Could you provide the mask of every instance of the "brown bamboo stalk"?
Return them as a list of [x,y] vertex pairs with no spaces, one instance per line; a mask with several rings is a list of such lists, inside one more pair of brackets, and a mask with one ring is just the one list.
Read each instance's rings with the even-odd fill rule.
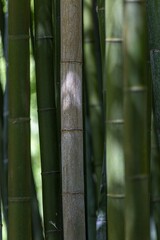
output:
[[82,0],[62,0],[61,3],[61,144],[62,166],[62,191],[63,213],[64,240],[85,240],[85,216],[84,193],[83,159],[83,130],[82,107]]

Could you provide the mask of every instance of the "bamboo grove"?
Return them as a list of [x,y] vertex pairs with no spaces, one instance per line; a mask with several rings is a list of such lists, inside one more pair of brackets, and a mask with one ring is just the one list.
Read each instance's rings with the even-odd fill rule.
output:
[[[0,203],[0,240],[121,240],[160,240],[160,0],[21,0],[0,0]],[[35,145],[33,147],[32,108],[36,113],[36,125],[38,129]],[[37,178],[40,183],[40,195],[38,191]],[[41,154],[33,155],[32,148]],[[38,169],[36,163],[41,162]]]

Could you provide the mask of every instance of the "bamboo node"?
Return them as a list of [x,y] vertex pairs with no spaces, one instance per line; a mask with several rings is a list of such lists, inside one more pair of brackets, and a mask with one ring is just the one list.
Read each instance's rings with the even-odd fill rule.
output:
[[51,35],[44,35],[42,36],[38,36],[37,35],[36,40],[49,40],[47,39],[51,40],[55,38]]
[[54,170],[56,171],[45,171],[41,172],[41,174],[42,176],[54,174],[59,174],[61,172],[58,170]]
[[74,191],[76,192],[63,192],[62,195],[84,195],[84,192]]
[[81,131],[82,133],[83,129],[81,128],[65,128],[60,130],[63,132],[68,132]]
[[106,123],[111,124],[124,124],[124,120],[122,119],[109,119],[111,120],[107,120]]
[[31,199],[31,197],[9,197],[8,200],[10,202],[29,202]]
[[125,0],[124,3],[145,3],[147,1],[143,0]]
[[37,112],[41,112],[52,111],[56,110],[56,107],[52,107],[54,108],[39,108],[38,107]]
[[62,59],[61,62],[61,64],[71,63],[76,64],[82,64],[82,60],[68,59]]
[[143,92],[147,91],[147,87],[145,86],[133,86],[129,87],[125,87],[124,90],[126,92]]
[[53,234],[56,232],[61,232],[62,230],[61,229],[57,230],[56,229],[52,229],[50,230],[46,230],[45,232],[46,234],[44,235]]
[[142,175],[128,176],[127,179],[132,180],[141,181],[146,180],[150,177],[147,175],[143,175],[142,173]]
[[19,35],[10,35],[7,37],[11,40],[27,40],[31,37],[27,34],[21,34]]
[[123,39],[121,38],[107,38],[106,37],[105,42],[110,43],[122,43],[123,41]]
[[125,197],[125,195],[124,194],[120,194],[108,193],[107,196],[108,198],[119,199],[124,199]]
[[13,124],[23,123],[26,122],[30,122],[30,118],[26,117],[21,117],[17,118],[9,118],[9,122],[11,122]]

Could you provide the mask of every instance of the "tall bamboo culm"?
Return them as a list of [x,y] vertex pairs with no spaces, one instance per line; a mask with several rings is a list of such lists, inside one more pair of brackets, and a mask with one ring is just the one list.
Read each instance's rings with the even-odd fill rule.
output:
[[124,107],[125,113],[124,117],[125,121],[125,137],[124,141],[125,155],[125,176],[126,190],[125,213],[125,240],[150,240],[150,213],[149,209],[150,204],[149,185],[149,166],[148,143],[148,111],[147,75],[146,77],[147,69],[147,49],[146,8],[145,1],[125,1],[124,4],[125,16],[124,49],[124,63],[125,85],[124,89],[125,97]]
[[[3,117],[3,92],[1,82],[0,83],[0,202],[2,202],[2,191],[3,179],[2,175],[3,167],[2,168],[3,164],[3,149],[2,151],[3,147],[3,119],[2,121]],[[0,205],[0,240],[2,240],[2,226],[3,228],[2,221],[2,209]],[[0,79],[1,81],[1,77],[0,75]],[[1,45],[1,40],[0,43]]]
[[30,152],[30,100],[29,55],[29,34],[30,4],[29,0],[17,1],[19,0],[9,1],[9,19],[8,25],[9,29],[8,38],[8,48],[9,54],[8,58],[9,64],[9,148],[9,164],[8,195],[9,208],[8,212],[9,216],[9,231],[8,239],[25,240],[31,240],[31,175]]
[[101,175],[103,147],[102,132],[101,106],[100,104],[98,92],[98,74],[97,76],[98,69],[96,63],[96,51],[95,47],[94,26],[94,15],[93,9],[94,5],[92,0],[85,0],[83,6],[83,40],[84,65],[84,69],[83,73],[85,84],[84,82],[85,87],[84,91],[85,99],[85,132],[86,146],[85,150],[86,156],[85,160],[86,178],[86,185],[87,223],[87,231],[88,239],[92,240],[96,239],[96,214],[98,203],[98,199]]
[[[106,0],[105,8],[106,28],[106,55],[105,59],[106,75],[106,87],[107,91],[106,96],[106,133],[107,137],[106,144],[107,179],[107,211],[108,233],[108,240],[125,240],[124,215],[124,201],[125,197],[124,174],[124,154],[123,143],[124,131],[123,96],[123,0]],[[116,225],[116,231],[114,230]]]
[[159,203],[160,195],[160,189],[159,185],[160,181],[160,163],[159,161],[160,157],[160,153],[158,145],[158,140],[157,135],[155,129],[155,122],[152,118],[151,140],[151,208],[153,220],[155,226],[156,232],[156,239],[160,239],[160,227],[159,229],[160,223],[160,201]]
[[45,234],[45,238],[49,240],[58,240],[62,239],[62,217],[61,194],[61,190],[60,169],[60,165],[58,143],[57,115],[55,96],[54,69],[53,65],[54,61],[54,52],[52,16],[52,0],[43,1],[39,0],[35,0],[35,45],[36,67],[36,76],[37,94],[38,116],[39,125],[40,141],[41,164],[42,170],[43,205],[44,223]]
[[155,125],[156,129],[155,129],[158,141],[158,145],[160,148],[160,117],[159,113],[160,109],[160,99],[159,95],[160,87],[160,83],[159,79],[160,75],[160,19],[160,2],[156,0],[146,0],[147,4],[148,25],[149,40],[150,58],[151,65],[152,79],[153,98],[153,102],[154,108],[153,107],[154,113]]
[[85,215],[84,192],[83,156],[83,130],[82,107],[82,0],[62,0],[61,3],[61,146],[62,168],[62,190],[63,212],[63,218],[64,240],[86,240],[85,225]]
[[102,70],[104,67],[105,51],[105,0],[96,0],[97,4],[97,10],[96,8],[97,13],[99,26],[100,42],[101,53],[102,65]]
[[160,89],[160,49],[160,20],[159,22],[160,16],[160,2],[156,0],[147,0],[147,6],[148,24],[149,42],[150,58],[152,77],[152,83],[153,101],[152,106],[153,104],[153,116],[154,122],[152,128],[152,144],[153,142],[151,151],[152,155],[151,162],[151,171],[152,195],[152,207],[153,215],[156,226],[157,235],[157,239],[159,239],[160,237],[160,233],[159,226],[160,220],[159,211],[160,211],[158,198],[159,196],[159,167],[160,146],[160,114],[159,116],[160,108],[160,99],[159,95]]

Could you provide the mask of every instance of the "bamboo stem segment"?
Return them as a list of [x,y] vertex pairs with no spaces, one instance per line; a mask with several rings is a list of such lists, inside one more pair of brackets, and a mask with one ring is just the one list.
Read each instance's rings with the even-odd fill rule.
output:
[[30,94],[29,61],[29,28],[30,0],[23,0],[21,1],[15,0],[13,1],[9,1],[9,21],[8,25],[9,29],[8,43],[9,53],[8,59],[9,61],[9,148],[9,164],[8,195],[8,200],[9,208],[8,212],[9,216],[9,233],[8,239],[25,240],[31,240],[31,183],[30,148]]
[[147,49],[146,18],[145,1],[141,2],[135,1],[126,1],[124,6],[125,10],[125,22],[124,45],[124,54],[125,88],[124,90],[125,100],[124,104],[125,108],[125,135],[124,139],[126,176],[126,181],[125,222],[125,228],[126,240],[143,240],[141,239],[150,240],[150,215],[149,208],[150,204],[149,185],[149,165],[148,142],[148,115],[148,105],[147,80]]
[[62,0],[61,3],[61,146],[62,168],[62,190],[63,212],[63,218],[64,240],[85,240],[85,216],[84,193],[83,155],[83,140],[82,107],[82,0]]

